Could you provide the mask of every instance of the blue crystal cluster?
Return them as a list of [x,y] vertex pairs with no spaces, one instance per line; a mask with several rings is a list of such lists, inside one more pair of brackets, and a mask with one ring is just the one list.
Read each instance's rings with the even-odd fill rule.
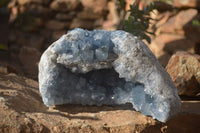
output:
[[51,45],[42,55],[39,65],[39,86],[43,101],[45,105],[49,106],[65,104],[99,105],[97,106],[106,105],[123,104],[130,103],[134,106],[132,107],[145,115],[150,115],[154,118],[160,121],[165,122],[179,111],[180,107],[180,100],[177,94],[177,89],[174,85],[169,75],[159,63],[153,54],[149,49],[142,41],[128,33],[123,31],[109,31],[99,30],[89,31],[78,28],[69,32]]

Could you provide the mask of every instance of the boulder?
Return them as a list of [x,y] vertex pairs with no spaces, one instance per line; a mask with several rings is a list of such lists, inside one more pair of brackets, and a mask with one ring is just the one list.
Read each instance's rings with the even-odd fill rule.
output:
[[26,6],[24,10],[20,12],[27,13],[31,16],[30,17],[32,16],[45,17],[46,17],[47,13],[50,17],[51,13],[49,9],[49,8],[46,7],[40,4],[31,4],[28,6]]
[[46,29],[57,31],[60,30],[65,30],[69,27],[70,23],[71,22],[63,22],[56,20],[51,20],[47,22],[46,25]]
[[200,94],[200,56],[195,54],[191,54],[186,52],[177,52],[177,53],[173,55],[170,59],[168,64],[166,67],[167,72],[169,73],[176,86],[177,86],[179,95],[196,96],[199,92]]
[[194,42],[189,39],[188,39],[181,35],[172,34],[168,34],[164,33],[155,38],[149,46],[152,51],[156,56],[162,65],[166,66],[168,62],[169,58],[170,60],[171,55],[180,50],[187,51],[191,53],[195,53],[195,42]]
[[117,6],[114,1],[109,1],[108,4],[108,12],[110,13],[108,13],[106,21],[104,21],[102,25],[103,27],[103,29],[110,30],[112,31],[116,29],[116,24],[117,26],[120,21],[119,18],[117,11]]
[[98,18],[103,18],[103,15],[101,14],[94,13],[93,10],[89,9],[84,9],[84,10],[78,13],[77,16],[79,19],[91,20],[100,19]]
[[40,0],[17,0],[17,1],[19,5],[23,5],[32,3],[36,3],[41,4],[43,2]]
[[167,22],[170,17],[171,17],[172,13],[168,11],[166,11],[166,12],[158,14],[156,18],[155,19],[157,20],[155,26],[156,24],[156,28],[158,28]]
[[53,0],[11,0],[13,1],[9,2],[13,4],[13,2],[17,1],[19,5],[26,5],[34,3],[38,4],[42,4],[47,5]]
[[50,8],[55,11],[65,12],[70,11],[77,9],[80,3],[79,0],[55,0],[50,4]]
[[55,41],[59,39],[62,35],[66,34],[66,30],[59,30],[61,31],[57,31],[53,32],[52,36],[52,40]]
[[173,0],[173,6],[174,6],[178,8],[196,8],[200,9],[200,1],[198,0]]
[[64,21],[69,20],[71,20],[75,17],[76,13],[77,12],[71,12],[67,13],[57,13],[55,18],[58,20]]
[[84,8],[83,11],[79,12],[77,15],[78,18],[81,19],[89,20],[93,20],[105,17],[107,8],[106,9],[107,5],[107,0],[103,0],[99,1],[95,0],[85,0],[80,2],[82,3],[82,4]]
[[94,29],[94,20],[88,20],[76,18],[74,19],[73,19],[70,25],[70,29],[73,29],[78,27],[90,30],[93,29]]
[[188,23],[193,20],[193,19],[198,13],[199,12],[195,9],[186,9],[188,10],[183,10],[181,11],[176,15],[170,18],[166,23],[161,26],[161,32],[170,33],[174,33],[178,32],[183,31],[183,27]]
[[107,4],[107,0],[82,0],[81,2],[85,10],[89,10],[96,14],[101,14],[106,10]]
[[40,60],[39,67],[39,80],[40,92],[45,105],[50,106],[65,104],[99,105],[97,106],[106,105],[110,105],[131,103],[134,109],[141,112],[145,115],[150,115],[155,119],[165,122],[179,111],[180,105],[180,100],[177,94],[177,90],[172,81],[169,75],[159,63],[153,54],[143,42],[131,34],[123,31],[109,31],[99,30],[89,31],[77,28],[69,32],[51,45],[43,54]]
[[0,73],[7,74],[8,72],[7,67],[2,65],[0,65]]

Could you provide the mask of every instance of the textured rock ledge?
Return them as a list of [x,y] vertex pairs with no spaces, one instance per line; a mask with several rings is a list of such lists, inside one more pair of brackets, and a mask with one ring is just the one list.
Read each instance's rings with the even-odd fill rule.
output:
[[143,42],[130,34],[123,31],[110,31],[98,30],[90,31],[79,29],[75,29],[64,35],[47,49],[42,56],[39,65],[39,86],[43,101],[45,105],[50,106],[64,104],[101,105],[107,105],[131,103],[134,109],[141,112],[145,115],[150,115],[155,119],[165,122],[179,111],[180,105],[180,100],[177,94],[177,90],[172,81],[169,75],[159,63],[153,54]]

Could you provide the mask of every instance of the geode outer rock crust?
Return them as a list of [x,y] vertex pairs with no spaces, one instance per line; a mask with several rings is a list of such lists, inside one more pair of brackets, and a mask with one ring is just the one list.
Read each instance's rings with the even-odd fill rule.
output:
[[141,112],[145,115],[150,115],[155,119],[165,122],[179,111],[180,107],[180,100],[177,93],[177,89],[174,85],[169,75],[159,63],[153,54],[145,44],[135,36],[123,31],[109,31],[99,30],[89,31],[78,28],[69,32],[51,45],[42,55],[39,65],[39,88],[44,104],[48,106],[67,104],[98,105],[107,105],[131,103],[134,109]]

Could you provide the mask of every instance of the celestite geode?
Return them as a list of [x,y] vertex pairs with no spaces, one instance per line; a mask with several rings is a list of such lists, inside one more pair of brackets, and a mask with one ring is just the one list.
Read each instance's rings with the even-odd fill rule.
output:
[[145,44],[135,36],[123,31],[111,31],[99,30],[89,31],[78,28],[69,32],[51,45],[42,55],[39,65],[39,88],[44,104],[48,106],[67,104],[98,105],[107,105],[131,103],[136,110],[139,111],[145,115],[150,115],[155,119],[165,122],[179,111],[180,107],[180,99],[177,93],[177,89],[174,85],[169,75],[159,63],[153,54]]

